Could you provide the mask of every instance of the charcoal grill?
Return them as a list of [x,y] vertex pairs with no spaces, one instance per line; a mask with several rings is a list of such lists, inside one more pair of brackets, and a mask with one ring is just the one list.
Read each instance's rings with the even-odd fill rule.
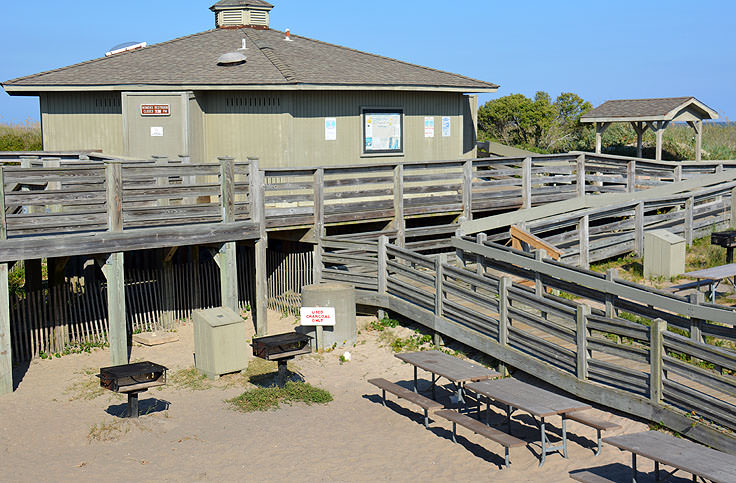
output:
[[100,380],[101,387],[119,393],[127,394],[128,398],[127,417],[133,418],[137,418],[139,414],[138,407],[138,394],[146,391],[152,387],[162,386],[166,384],[166,374],[167,368],[161,365],[146,361],[135,363],[101,368],[100,373],[96,375]]
[[290,332],[266,337],[254,338],[252,342],[253,351],[253,355],[266,360],[278,362],[278,367],[277,384],[282,387],[285,383],[287,370],[287,361],[292,359],[299,355],[308,354],[312,352],[311,343],[312,337],[305,334],[301,334],[296,332]]
[[716,232],[711,234],[711,244],[717,245],[723,247],[727,249],[726,259],[726,263],[729,264],[733,263],[733,251],[736,246],[736,230],[726,230],[728,231]]

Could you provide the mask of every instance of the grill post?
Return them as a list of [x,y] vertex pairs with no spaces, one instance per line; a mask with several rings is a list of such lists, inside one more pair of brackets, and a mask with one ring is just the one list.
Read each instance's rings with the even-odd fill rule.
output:
[[278,359],[278,363],[277,384],[280,388],[285,386],[287,374],[287,359]]
[[127,418],[138,418],[139,416],[138,396],[138,392],[132,392],[128,394],[128,399]]

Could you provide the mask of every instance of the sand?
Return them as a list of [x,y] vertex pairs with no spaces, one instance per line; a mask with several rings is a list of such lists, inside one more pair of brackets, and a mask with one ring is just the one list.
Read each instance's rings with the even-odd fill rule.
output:
[[[387,407],[382,406],[376,388],[365,381],[370,377],[384,377],[395,382],[412,380],[412,367],[399,361],[375,332],[362,329],[356,347],[349,347],[353,360],[340,364],[339,357],[345,349],[296,359],[299,374],[309,383],[331,391],[334,401],[326,405],[295,405],[264,412],[244,413],[233,411],[225,401],[243,392],[240,376],[226,376],[209,389],[197,391],[172,385],[141,394],[141,411],[147,413],[134,421],[113,416],[125,410],[125,398],[107,391],[95,391],[97,368],[109,365],[109,353],[104,350],[31,363],[14,393],[0,397],[0,481],[57,480],[118,480],[323,481],[415,480],[448,481],[566,481],[570,470],[601,466],[625,478],[630,455],[606,446],[599,457],[592,456],[596,431],[571,421],[568,460],[557,454],[549,455],[543,468],[538,468],[538,444],[512,449],[510,470],[501,470],[503,447],[460,428],[459,445],[450,440],[451,423],[435,420],[426,431],[416,407],[393,398]],[[180,341],[155,347],[135,346],[132,360],[149,360],[168,366],[172,372],[193,367],[193,339],[191,324],[178,329]],[[646,430],[646,423],[603,412],[601,416],[622,425],[614,434]],[[529,417],[520,412],[514,423],[515,434],[531,441],[538,434]],[[291,330],[295,321],[271,312],[269,319],[277,332]],[[641,469],[652,472],[651,462],[642,462]],[[559,418],[550,418],[552,428],[559,427]]]

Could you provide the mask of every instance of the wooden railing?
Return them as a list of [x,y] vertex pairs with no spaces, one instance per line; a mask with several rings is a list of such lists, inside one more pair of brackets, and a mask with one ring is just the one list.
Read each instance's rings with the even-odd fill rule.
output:
[[[39,167],[33,160],[23,159],[21,165],[0,166],[0,195],[4,208],[0,212],[0,222],[5,240],[0,246],[0,257],[3,261],[94,253],[134,249],[151,248],[167,237],[168,246],[177,246],[176,240],[203,232],[203,243],[251,238],[246,228],[237,235],[230,233],[246,226],[223,226],[251,220],[250,163],[237,163],[231,158],[221,158],[219,163],[195,164],[163,159],[141,162],[114,160],[97,161],[44,159]],[[219,230],[228,233],[208,238],[209,226],[214,224],[223,225]],[[57,253],[65,250],[65,243],[75,245],[74,253]],[[65,241],[68,236],[84,236],[81,240]],[[115,236],[92,237],[109,233]]]
[[[478,244],[472,239],[452,238],[464,267],[447,262],[446,255],[428,256],[393,245],[383,236],[375,246],[341,241],[339,245],[327,237],[322,245],[350,251],[350,255],[323,258],[322,280],[338,280],[356,285],[359,302],[375,304],[400,314],[435,331],[480,350],[509,366],[517,367],[573,394],[665,425],[692,438],[736,454],[736,441],[731,432],[736,430],[736,352],[707,342],[736,340],[736,311],[718,305],[690,303],[689,299],[668,294],[602,274],[598,274],[491,243]],[[566,296],[554,295],[548,291],[564,291]]]
[[[736,168],[736,162],[677,163],[581,153],[529,157],[400,163],[293,169],[258,169],[257,159],[238,161],[222,157],[218,163],[192,163],[190,159],[117,160],[101,154],[42,153],[37,157],[8,152],[0,158],[5,220],[1,220],[8,238],[84,234],[135,229],[223,222],[224,200],[235,221],[254,220],[253,204],[262,203],[267,229],[314,227],[317,240],[327,225],[389,220],[401,246],[409,236],[422,236],[425,227],[407,225],[407,219],[436,215],[461,216],[468,220],[479,216],[560,201],[597,193],[632,192],[705,174]],[[692,229],[696,231],[712,221],[710,215],[728,207],[722,193],[709,196],[719,202],[709,204],[694,198]],[[645,205],[644,209],[681,208],[683,218],[688,215],[687,199],[678,198]],[[442,235],[452,234],[453,219],[431,227],[432,231]],[[121,199],[120,227],[110,228],[110,220],[117,221],[116,205],[107,201]],[[590,259],[609,253],[594,247]],[[557,234],[552,242],[565,244],[564,235]],[[419,244],[432,248],[433,241],[421,238]],[[628,205],[620,208],[623,213],[634,209]],[[562,219],[563,226],[573,222]],[[571,245],[568,255],[575,256]],[[651,217],[645,222],[659,222]],[[636,242],[628,239],[623,244]]]

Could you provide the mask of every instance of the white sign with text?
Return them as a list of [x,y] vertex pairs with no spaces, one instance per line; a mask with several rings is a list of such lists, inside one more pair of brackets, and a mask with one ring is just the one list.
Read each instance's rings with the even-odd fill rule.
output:
[[301,321],[301,326],[335,326],[336,320],[335,311],[335,307],[303,307],[300,309]]

